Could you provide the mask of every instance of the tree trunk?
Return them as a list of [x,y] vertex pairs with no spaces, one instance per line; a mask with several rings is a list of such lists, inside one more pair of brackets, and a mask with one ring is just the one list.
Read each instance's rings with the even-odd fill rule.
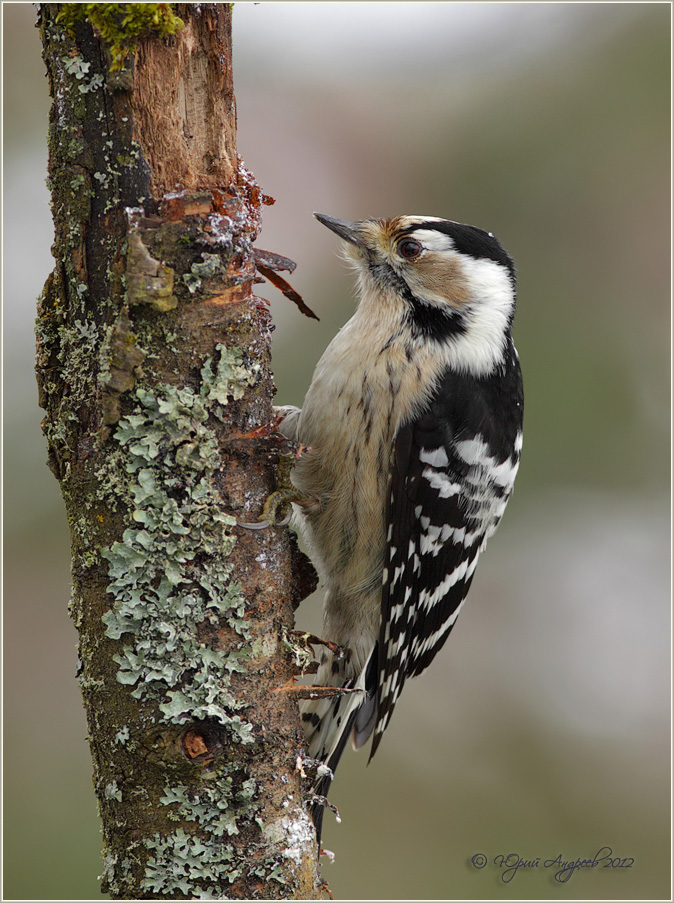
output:
[[55,229],[55,267],[44,288],[37,321],[37,373],[51,468],[60,482],[72,535],[72,614],[79,632],[79,668],[104,836],[104,890],[116,898],[317,898],[315,834],[305,806],[298,759],[304,749],[294,695],[283,691],[297,672],[297,650],[288,638],[296,605],[313,587],[314,573],[286,528],[245,531],[236,522],[256,520],[266,497],[274,488],[279,457],[294,449],[269,427],[274,389],[270,366],[270,319],[266,304],[253,296],[255,240],[264,196],[236,155],[230,4],[46,5],[40,8],[40,26],[53,103],[49,131],[49,173]]

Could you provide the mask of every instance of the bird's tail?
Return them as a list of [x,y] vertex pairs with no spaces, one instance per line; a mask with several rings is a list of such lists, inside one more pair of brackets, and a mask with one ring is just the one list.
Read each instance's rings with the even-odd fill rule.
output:
[[318,687],[332,687],[348,690],[343,694],[312,700],[306,700],[301,703],[301,715],[310,757],[323,763],[328,769],[319,769],[313,789],[312,815],[319,845],[324,809],[336,768],[350,735],[355,749],[359,748],[368,740],[376,722],[376,650],[374,650],[365,667],[356,675],[348,655],[339,660],[331,652],[325,651],[314,685]]

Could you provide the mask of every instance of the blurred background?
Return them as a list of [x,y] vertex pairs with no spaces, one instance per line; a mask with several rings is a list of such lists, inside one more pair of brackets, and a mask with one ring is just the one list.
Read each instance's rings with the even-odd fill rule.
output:
[[[516,260],[520,283],[516,336],[525,377],[525,441],[520,475],[503,524],[480,563],[467,608],[430,671],[407,685],[379,753],[366,769],[366,753],[346,752],[332,793],[343,823],[327,815],[324,842],[337,858],[322,869],[337,899],[670,899],[670,683],[669,504],[670,4],[284,3],[234,5],[234,55],[240,154],[276,207],[267,208],[259,245],[298,261],[292,283],[322,320],[304,319],[277,291],[263,287],[276,321],[274,364],[281,403],[300,404],[321,350],[354,309],[351,276],[338,258],[335,237],[311,218],[315,210],[348,219],[409,213],[442,216],[493,230]],[[47,468],[32,366],[35,301],[52,266],[45,141],[49,101],[32,4],[4,4],[4,353],[5,899],[99,899],[100,837],[76,669],[76,634],[68,617],[69,539],[57,483]],[[605,845],[634,865],[581,871],[559,886],[544,860],[590,858]],[[493,857],[511,853],[542,862],[505,883]],[[299,609],[299,626],[320,630],[320,595]],[[476,853],[489,860],[480,871],[470,861]]]

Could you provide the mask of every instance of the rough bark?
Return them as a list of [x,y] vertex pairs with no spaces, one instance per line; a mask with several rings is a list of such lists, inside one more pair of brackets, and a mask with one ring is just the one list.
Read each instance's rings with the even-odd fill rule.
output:
[[230,5],[175,5],[185,27],[170,37],[149,29],[119,67],[108,44],[87,20],[68,27],[56,18],[65,5],[47,4],[40,8],[40,26],[53,101],[49,132],[49,173],[55,229],[55,266],[40,300],[37,324],[37,373],[51,468],[60,482],[72,536],[72,614],[79,632],[79,669],[104,837],[104,890],[116,898],[314,898],[319,894],[314,837],[297,763],[303,748],[294,696],[281,690],[297,674],[298,651],[289,637],[295,606],[313,585],[313,572],[285,527],[247,532],[236,522],[255,520],[274,485],[279,457],[294,450],[269,427],[274,389],[270,365],[270,319],[266,305],[252,294],[255,271],[252,243],[260,227],[261,192],[236,155]]

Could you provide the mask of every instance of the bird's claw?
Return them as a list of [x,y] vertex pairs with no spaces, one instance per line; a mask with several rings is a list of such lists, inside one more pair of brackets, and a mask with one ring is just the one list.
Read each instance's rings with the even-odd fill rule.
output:
[[289,523],[292,515],[292,503],[301,501],[301,497],[289,478],[296,459],[294,454],[287,455],[283,454],[279,458],[277,477],[277,489],[268,496],[264,504],[260,517],[257,522],[250,523],[238,521],[239,526],[246,529],[257,530],[266,529],[273,526],[284,526]]
[[330,809],[333,813],[337,822],[341,824],[341,817],[336,806],[328,800],[325,796],[315,794],[309,798],[306,804],[309,806],[321,806]]
[[296,761],[296,770],[300,773],[303,778],[307,778],[305,767],[309,771],[315,773],[315,777],[320,779],[327,778],[331,781],[335,778],[332,769],[322,760],[298,754]]
[[326,640],[310,633],[295,632],[293,636],[296,641],[309,646],[321,645],[327,648],[333,655],[337,659],[341,659],[345,657],[346,653],[345,649],[332,641]]

